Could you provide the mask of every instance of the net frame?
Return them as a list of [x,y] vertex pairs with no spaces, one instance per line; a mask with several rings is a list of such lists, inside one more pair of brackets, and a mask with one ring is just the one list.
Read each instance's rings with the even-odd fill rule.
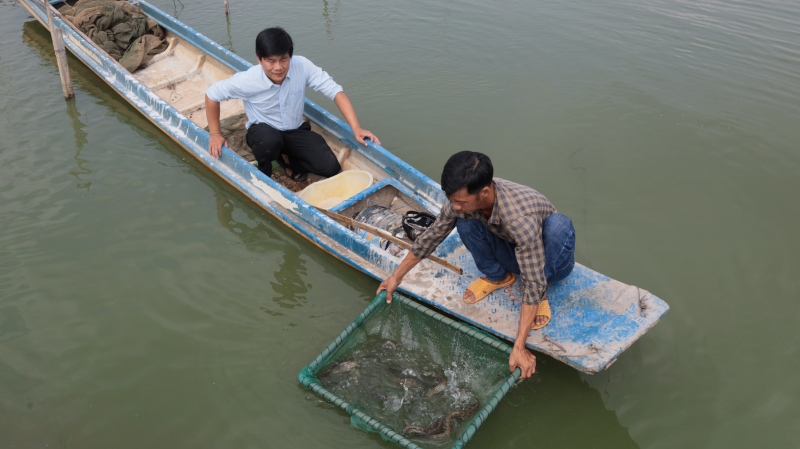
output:
[[[343,332],[308,365],[299,371],[298,378],[300,383],[325,399],[341,408],[351,415],[351,421],[359,422],[359,428],[367,428],[380,434],[382,438],[409,449],[423,449],[386,425],[368,415],[343,399],[324,388],[316,377],[317,372],[328,357],[344,344],[357,328],[361,326],[374,313],[382,307],[392,306],[386,303],[386,292],[382,290],[369,305]],[[399,303],[440,322],[484,344],[510,355],[512,346],[469,325],[458,322],[394,292],[392,304]],[[464,430],[451,448],[460,449],[466,445],[513,385],[519,379],[521,372],[517,367],[506,379]]]

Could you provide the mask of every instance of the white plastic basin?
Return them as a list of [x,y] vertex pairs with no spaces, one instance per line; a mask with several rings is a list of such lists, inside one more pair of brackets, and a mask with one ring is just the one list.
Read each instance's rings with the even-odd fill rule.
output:
[[368,172],[361,170],[348,170],[327,179],[313,183],[298,193],[299,197],[311,205],[326,209],[326,210],[337,205],[346,199],[351,197],[373,184],[373,176]]

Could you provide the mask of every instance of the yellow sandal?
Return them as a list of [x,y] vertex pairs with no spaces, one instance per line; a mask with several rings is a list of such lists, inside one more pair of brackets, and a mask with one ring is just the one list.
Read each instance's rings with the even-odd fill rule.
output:
[[534,324],[532,327],[533,330],[540,329],[547,325],[549,323],[551,316],[551,311],[548,300],[545,298],[539,305],[537,312],[537,316],[547,316],[547,321],[543,324],[538,325]]
[[470,302],[465,299],[464,300],[467,304],[472,304],[476,303],[487,296],[494,291],[505,287],[514,283],[516,280],[515,276],[511,273],[511,279],[505,283],[499,284],[494,284],[482,278],[477,279],[466,288],[466,290],[471,291],[475,297],[474,301]]

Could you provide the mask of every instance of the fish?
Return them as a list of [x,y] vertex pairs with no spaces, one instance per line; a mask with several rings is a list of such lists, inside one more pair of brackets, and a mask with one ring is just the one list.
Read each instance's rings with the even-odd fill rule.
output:
[[331,370],[331,374],[336,374],[340,373],[349,372],[357,366],[357,362],[354,360],[348,360],[343,362]]
[[358,362],[352,359],[348,359],[343,361],[337,362],[327,367],[325,371],[321,373],[318,377],[321,378],[336,374],[339,374],[351,371],[358,366]]
[[344,360],[334,362],[317,376],[321,379],[345,373],[350,373],[350,380],[358,380],[362,371],[376,368],[393,381],[407,390],[422,388],[426,389],[426,397],[430,397],[445,390],[448,383],[447,377],[434,371],[428,371],[418,374],[418,366],[414,361],[403,358],[388,362],[391,365],[400,365],[400,367],[386,365],[382,360],[384,351],[396,351],[396,345],[387,339],[384,343],[362,354],[357,354]]
[[470,417],[479,411],[480,404],[476,402],[465,408],[451,412],[434,420],[428,427],[424,428],[412,425],[406,426],[403,431],[403,435],[412,436],[418,436],[432,438],[444,438],[450,435],[453,429],[452,424],[453,419]]
[[425,396],[430,397],[433,395],[444,391],[447,385],[447,378],[444,376],[437,373],[431,372],[427,372],[423,374],[427,377],[432,377],[439,381],[436,385],[429,390]]
[[385,372],[391,379],[403,386],[407,388],[416,388],[421,386],[420,382],[414,378],[408,377],[402,377],[394,375],[390,370],[386,369]]

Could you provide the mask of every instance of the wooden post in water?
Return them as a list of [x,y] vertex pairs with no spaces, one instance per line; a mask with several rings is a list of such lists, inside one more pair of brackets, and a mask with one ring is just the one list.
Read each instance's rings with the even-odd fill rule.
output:
[[54,47],[64,97],[67,99],[74,97],[74,92],[69,73],[62,29],[54,27],[52,12],[52,7],[47,0],[42,0],[47,13],[49,26]]
[[225,12],[227,17],[229,15],[228,2],[228,0],[224,0],[225,8]]

